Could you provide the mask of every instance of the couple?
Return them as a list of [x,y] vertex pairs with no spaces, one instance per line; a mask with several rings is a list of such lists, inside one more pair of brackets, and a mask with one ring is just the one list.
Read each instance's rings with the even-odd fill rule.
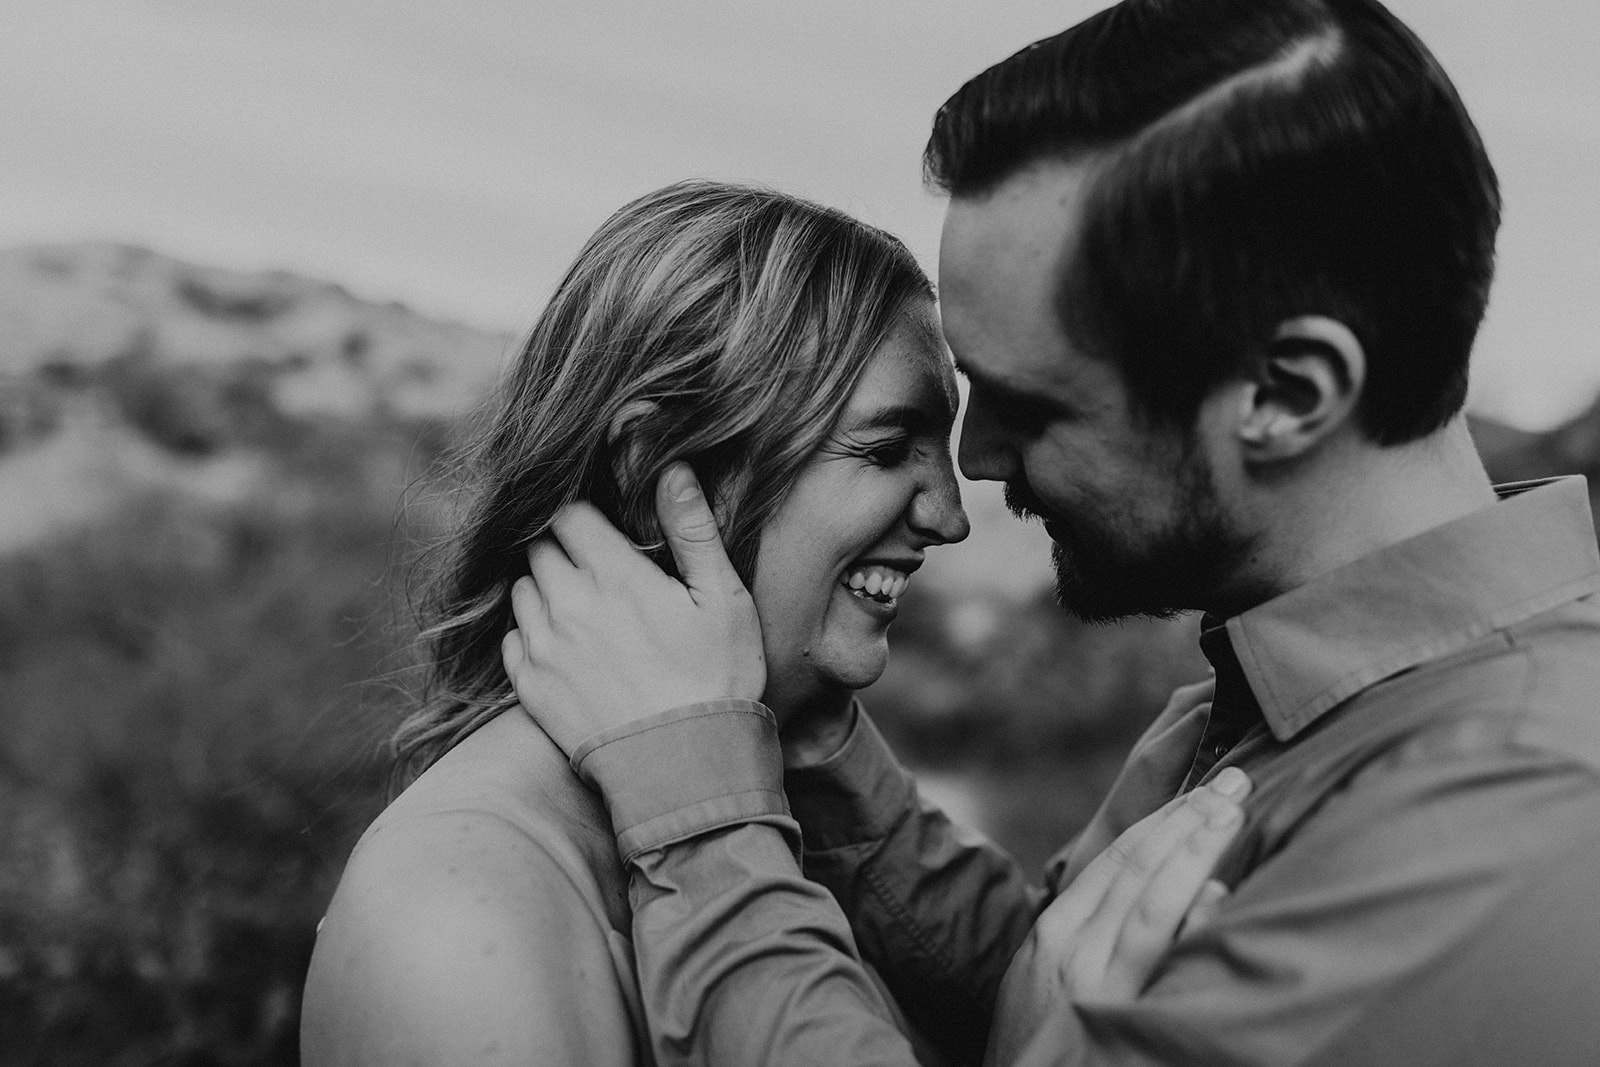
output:
[[307,1062],[787,1063],[1370,1064],[1599,1063],[1600,869],[1600,561],[1581,480],[1491,488],[1461,418],[1468,353],[1488,295],[1499,206],[1493,173],[1462,104],[1421,43],[1373,0],[1127,0],[977,76],[939,111],[925,158],[930,179],[951,196],[941,248],[939,324],[971,386],[959,458],[967,475],[1004,481],[1013,504],[1047,522],[1064,606],[1094,620],[1197,608],[1216,685],[1181,689],[1136,747],[1098,814],[1032,889],[1005,858],[926,808],[851,694],[881,673],[895,600],[923,551],[966,534],[946,449],[955,406],[926,281],[893,239],[831,212],[772,194],[702,185],[676,187],[629,205],[591,241],[540,320],[475,456],[478,494],[437,607],[434,688],[399,740],[418,777],[363,838],[331,907],[307,984]]

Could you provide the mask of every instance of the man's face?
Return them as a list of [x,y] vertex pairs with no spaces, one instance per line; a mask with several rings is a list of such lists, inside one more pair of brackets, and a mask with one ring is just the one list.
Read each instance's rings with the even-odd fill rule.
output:
[[1200,606],[1238,569],[1252,546],[1218,493],[1206,434],[1154,428],[1140,418],[1117,367],[1079,352],[1065,336],[1055,306],[1060,266],[1076,239],[1088,165],[1051,162],[1030,166],[982,197],[955,199],[948,210],[941,244],[939,274],[943,330],[971,387],[960,442],[959,465],[970,478],[1003,481],[1013,511],[1042,518],[1054,546],[1058,596],[1063,606],[1088,621],[1103,621],[1135,615],[1165,615]]

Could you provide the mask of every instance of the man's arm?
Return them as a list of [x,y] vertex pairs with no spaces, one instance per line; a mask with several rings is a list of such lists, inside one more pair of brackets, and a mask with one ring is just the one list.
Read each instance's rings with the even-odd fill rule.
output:
[[1046,891],[1030,884],[1012,859],[981,836],[956,825],[919,797],[913,777],[896,761],[866,713],[858,710],[847,734],[826,757],[798,758],[786,736],[784,788],[804,841],[804,875],[828,887],[848,917],[862,955],[881,975],[914,1026],[959,1062],[976,1061],[982,1054],[1001,977],[1046,900]]
[[[786,767],[785,790],[804,839],[804,874],[830,888],[848,916],[863,957],[880,971],[913,1024],[960,1058],[974,1059],[981,1054],[1001,979],[1045,902],[1058,892],[1054,877],[1071,850],[1050,865],[1043,888],[1032,885],[1010,857],[979,835],[955,825],[916,796],[914,778],[899,765],[864,710],[858,710],[828,734],[813,728],[797,739],[791,723],[781,735]],[[1178,688],[1134,751],[1118,794],[1122,808],[1097,816],[1093,846],[1098,853],[1115,835],[1177,794],[1180,785],[1141,753],[1171,749],[1176,734],[1196,733],[1214,691],[1213,679]]]
[[[794,855],[799,837],[775,790],[779,769],[775,725],[760,705],[727,701],[669,711],[581,746],[573,754],[574,765],[607,798],[623,859],[629,867],[639,978],[656,1052],[663,1063],[724,1064],[769,1063],[910,1064],[911,1052],[860,965],[845,918],[827,892],[802,876]],[[1080,993],[1116,1002],[1134,995],[1168,944],[1239,823],[1237,800],[1244,777],[1235,773],[1166,806],[1125,833],[1046,910],[1007,981],[995,1024],[1005,1055]]]

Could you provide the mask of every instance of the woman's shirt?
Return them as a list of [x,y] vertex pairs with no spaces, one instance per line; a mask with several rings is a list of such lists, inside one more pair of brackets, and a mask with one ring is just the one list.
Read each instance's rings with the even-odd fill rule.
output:
[[357,844],[323,923],[306,984],[301,1057],[308,1066],[373,1062],[559,1063],[573,1067],[652,1064],[634,967],[626,882],[604,806],[571,772],[566,760],[540,729],[519,712],[507,712],[479,729],[425,772],[379,816]]

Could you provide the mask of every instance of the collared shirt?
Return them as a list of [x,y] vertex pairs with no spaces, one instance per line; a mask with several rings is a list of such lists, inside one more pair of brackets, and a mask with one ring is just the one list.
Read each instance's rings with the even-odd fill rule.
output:
[[647,1014],[662,1062],[911,1063],[859,978],[855,947],[878,965],[909,1015],[963,1053],[980,1047],[1001,975],[1042,901],[1133,821],[1230,764],[1254,779],[1245,826],[1218,872],[1234,889],[1212,923],[1176,942],[1139,998],[1124,1004],[1074,1002],[1030,1038],[1023,1063],[1464,1064],[1600,1063],[1600,560],[1581,478],[1503,488],[1501,502],[1370,555],[1228,621],[1207,620],[1202,645],[1219,672],[1214,703],[1170,706],[1138,743],[1096,818],[1052,866],[1044,893],[1030,890],[1007,861],[918,804],[910,781],[863,718],[846,746],[822,765],[790,771],[788,796],[806,836],[806,872],[829,886],[851,922],[798,871],[796,825],[778,802],[759,813],[718,814],[726,795],[771,791],[779,771],[775,732],[760,706],[723,705],[715,715],[657,717],[656,731],[694,731],[690,766],[650,767],[651,742],[636,735],[599,748],[579,766],[605,789],[620,834],[664,817],[656,782],[696,776],[695,797],[671,797],[672,838],[630,837],[635,933]]

